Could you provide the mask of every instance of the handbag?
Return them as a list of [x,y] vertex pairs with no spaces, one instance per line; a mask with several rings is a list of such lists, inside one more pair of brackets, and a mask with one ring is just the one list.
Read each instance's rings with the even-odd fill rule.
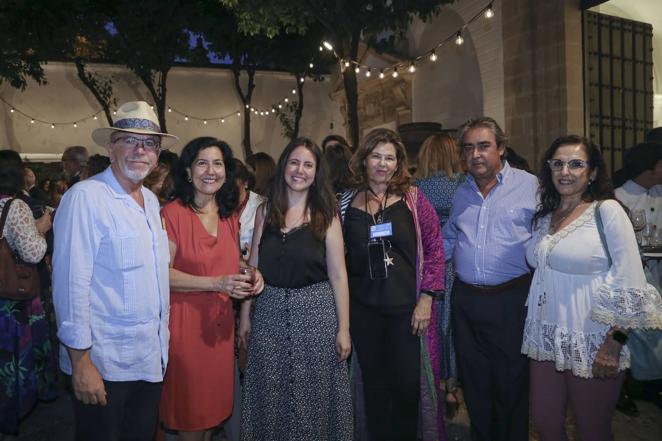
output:
[[[662,378],[662,330],[652,329],[633,329],[628,332],[627,345],[631,354],[631,371],[634,378],[641,381],[648,381]],[[595,218],[596,224],[602,245],[607,255],[610,267],[612,261],[609,252],[603,228],[599,207],[602,202],[601,200],[596,206],[595,211]],[[656,288],[658,293],[661,293],[660,288],[648,270],[644,269],[647,281]]]
[[40,286],[39,277],[36,264],[31,264],[23,261],[16,252],[12,250],[3,234],[5,224],[9,211],[11,205],[15,198],[7,200],[0,217],[0,298],[12,300],[28,300],[33,298],[39,294],[40,290]]

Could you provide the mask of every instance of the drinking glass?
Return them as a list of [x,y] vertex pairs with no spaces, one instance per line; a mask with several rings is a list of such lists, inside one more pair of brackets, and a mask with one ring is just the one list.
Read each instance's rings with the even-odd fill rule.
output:
[[636,209],[630,211],[630,217],[633,227],[635,231],[636,239],[639,246],[644,246],[645,244],[644,236],[643,231],[647,226],[646,221],[646,217],[645,210],[641,209]]

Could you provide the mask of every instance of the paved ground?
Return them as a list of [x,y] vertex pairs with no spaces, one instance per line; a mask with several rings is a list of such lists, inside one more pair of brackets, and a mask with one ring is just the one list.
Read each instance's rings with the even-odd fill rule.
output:
[[[73,420],[69,395],[63,390],[60,398],[52,402],[38,404],[31,414],[21,423],[21,431],[19,437],[9,437],[0,435],[0,441],[68,441],[73,440]],[[630,418],[616,411],[613,421],[615,436],[615,441],[662,441],[662,411],[651,403],[639,401],[637,402],[641,415],[636,418]],[[469,441],[468,418],[466,409],[461,408],[454,420],[448,422],[447,441]],[[571,414],[568,418],[568,430],[571,441],[577,440]],[[222,441],[226,439],[219,433],[214,437],[214,441]],[[537,436],[532,434],[531,440],[538,440]]]

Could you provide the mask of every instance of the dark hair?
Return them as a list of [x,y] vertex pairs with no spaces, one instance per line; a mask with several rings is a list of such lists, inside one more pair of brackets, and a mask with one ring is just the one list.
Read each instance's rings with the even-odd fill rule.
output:
[[326,144],[331,141],[335,141],[337,143],[341,144],[346,147],[351,151],[352,150],[349,144],[345,138],[339,135],[332,134],[327,136],[323,139],[323,140],[321,144],[322,150],[325,151],[327,147]]
[[323,154],[328,166],[329,175],[333,191],[337,193],[346,191],[351,186],[351,175],[349,167],[349,163],[351,159],[352,154],[348,146],[344,144],[339,143],[337,144],[333,144],[324,149]]
[[258,194],[265,196],[267,192],[276,171],[276,164],[273,158],[265,152],[258,152],[251,155],[246,158],[246,164],[252,168],[254,172],[256,182],[253,191]]
[[167,165],[169,169],[173,170],[178,161],[178,156],[175,152],[165,149],[160,152],[158,159],[158,163]]
[[574,135],[569,135],[556,139],[546,151],[542,160],[540,178],[540,202],[536,213],[534,217],[534,225],[540,219],[549,213],[553,212],[559,206],[561,198],[553,183],[551,170],[547,161],[551,159],[560,146],[580,144],[588,157],[589,173],[596,172],[595,178],[589,184],[582,197],[583,201],[590,202],[598,200],[614,199],[614,193],[607,175],[601,152],[598,146],[585,137]]
[[24,167],[23,162],[19,154],[13,150],[0,150],[0,194],[12,196],[16,196],[23,187],[24,185]]
[[90,156],[87,163],[87,177],[91,177],[105,170],[110,164],[110,160],[108,156],[97,154],[93,154],[95,155]]
[[[480,127],[486,128],[490,130],[494,136],[497,147],[499,149],[507,147],[507,137],[497,122],[493,118],[487,117],[479,117],[470,119],[464,124],[460,128],[458,132],[457,141],[458,146],[462,149],[463,143],[463,139],[465,135],[469,130]],[[507,156],[507,151],[504,151],[504,160]]]
[[506,147],[506,154],[509,165],[515,168],[526,171],[529,173],[532,173],[527,159],[519,155],[515,150],[510,147]]
[[201,150],[214,147],[218,148],[222,152],[225,170],[225,181],[215,196],[218,207],[218,213],[221,218],[227,218],[232,214],[238,203],[238,190],[235,184],[235,168],[233,154],[231,149],[227,143],[212,137],[200,137],[192,140],[185,146],[177,163],[173,174],[174,178],[175,186],[174,196],[182,201],[184,205],[197,212],[200,207],[195,206],[194,197],[195,193],[187,171],[192,165]]
[[310,226],[315,236],[320,240],[324,238],[336,214],[336,200],[332,192],[328,175],[326,162],[323,157],[321,150],[314,142],[307,138],[296,138],[288,144],[280,156],[278,161],[276,173],[273,183],[269,189],[266,213],[266,223],[273,228],[282,229],[285,225],[285,216],[288,210],[287,185],[284,177],[288,159],[294,150],[299,147],[303,147],[310,151],[315,158],[316,164],[315,178],[308,191],[306,205],[306,209],[310,211]]
[[627,171],[627,175],[630,179],[634,179],[646,171],[655,169],[658,161],[662,160],[662,143],[654,142],[646,142],[637,145],[627,150],[625,157],[625,167]]
[[365,137],[360,147],[356,150],[351,159],[350,164],[350,168],[352,175],[353,185],[357,191],[368,190],[368,185],[365,167],[365,161],[369,154],[381,143],[389,143],[393,144],[396,152],[397,164],[397,168],[388,184],[388,193],[402,196],[409,189],[411,182],[411,176],[408,170],[408,165],[406,151],[403,143],[399,135],[390,129],[378,128],[369,132]]
[[234,158],[235,166],[235,179],[238,179],[246,183],[248,190],[253,190],[256,182],[254,174],[244,164],[241,160]]

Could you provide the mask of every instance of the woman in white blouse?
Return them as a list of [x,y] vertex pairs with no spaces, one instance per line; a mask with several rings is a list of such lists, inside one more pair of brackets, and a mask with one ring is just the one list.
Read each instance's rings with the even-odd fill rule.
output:
[[662,328],[662,303],[656,289],[646,283],[633,230],[628,217],[613,195],[608,183],[599,148],[583,137],[567,136],[555,140],[545,154],[541,170],[540,205],[534,220],[534,234],[527,250],[527,261],[536,269],[530,291],[522,352],[530,357],[532,415],[535,427],[543,440],[566,440],[565,425],[565,412],[568,400],[573,404],[580,438],[584,441],[603,441],[612,439],[611,418],[630,357],[626,342],[628,328]]

